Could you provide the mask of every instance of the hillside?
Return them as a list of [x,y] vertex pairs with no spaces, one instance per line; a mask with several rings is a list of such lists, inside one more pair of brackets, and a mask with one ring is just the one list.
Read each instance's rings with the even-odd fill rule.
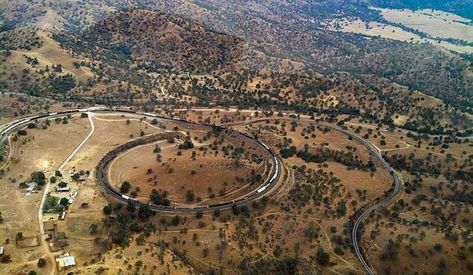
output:
[[[0,274],[257,274],[470,274],[473,270],[473,23],[470,12],[472,0],[150,0],[0,0],[0,196],[10,200],[0,200],[0,236],[4,237],[0,259]],[[60,270],[66,262],[76,266]]]
[[230,35],[222,34],[207,30],[202,26],[175,16],[158,11],[153,11],[137,9],[130,9],[117,12],[87,29],[81,34],[76,37],[70,37],[70,41],[74,41],[72,47],[94,55],[102,55],[107,59],[115,59],[121,62],[129,62],[155,69],[163,68],[184,71],[206,71],[216,69],[221,66],[235,63],[244,48],[243,41]]
[[[267,110],[291,110],[310,114],[314,112],[332,114],[358,115],[368,120],[419,129],[426,132],[442,132],[454,129],[465,130],[471,121],[467,116],[437,99],[393,82],[386,78],[380,78],[373,74],[362,76],[362,81],[347,73],[335,73],[326,76],[310,71],[301,74],[304,64],[292,60],[273,58],[259,52],[245,53],[238,62],[207,73],[194,71],[168,71],[165,67],[153,66],[149,63],[141,63],[140,59],[128,58],[124,55],[117,55],[111,48],[77,48],[77,42],[66,41],[63,48],[45,32],[37,32],[40,47],[5,51],[2,57],[2,72],[0,86],[1,90],[76,101],[106,104],[123,104],[140,106],[144,108],[154,108],[155,104],[164,103],[177,106],[219,106],[262,109]],[[182,52],[177,49],[175,54],[179,56]],[[65,41],[66,37],[62,35],[60,41]],[[257,65],[262,68],[252,68]]]
[[[360,18],[365,22],[374,21],[385,22],[378,10],[369,9],[370,5],[397,7],[428,8],[429,4],[422,5],[417,1],[274,1],[213,1],[209,0],[191,1],[178,0],[164,1],[113,1],[99,2],[95,1],[65,2],[61,1],[45,2],[35,0],[30,2],[12,1],[3,3],[0,19],[4,26],[33,26],[78,37],[83,43],[80,47],[91,48],[100,47],[119,60],[115,66],[127,59],[127,53],[135,61],[143,60],[150,56],[157,56],[159,64],[189,70],[214,68],[216,63],[225,63],[230,60],[222,60],[221,50],[230,52],[230,59],[240,56],[236,50],[241,45],[233,38],[209,34],[210,40],[187,40],[188,31],[206,32],[207,29],[237,36],[254,49],[268,57],[293,60],[304,64],[304,68],[327,74],[338,71],[346,71],[356,74],[362,73],[375,74],[439,98],[464,111],[471,112],[473,80],[469,55],[452,54],[428,43],[416,44],[375,37],[371,38],[362,35],[341,33],[327,30],[323,23],[334,18]],[[126,11],[130,6],[146,10],[159,10],[199,24],[204,29],[198,30],[172,18],[168,35],[163,36],[165,21],[158,18],[163,15],[152,11]],[[431,2],[431,7],[456,12],[466,13],[468,5],[454,5],[459,1],[451,0],[443,4],[438,1]],[[158,24],[156,29],[141,24],[131,24],[134,16],[142,16],[150,24]],[[218,49],[208,45],[218,46],[221,42],[229,46]],[[100,36],[101,28],[112,37]],[[196,43],[196,52],[189,48],[191,43]],[[185,61],[196,58],[196,64]],[[435,58],[425,57],[434,52]],[[134,38],[142,41],[135,45]],[[152,36],[161,37],[157,42]],[[163,51],[176,55],[167,56]],[[116,48],[110,48],[108,43]],[[151,64],[152,69],[157,65]]]

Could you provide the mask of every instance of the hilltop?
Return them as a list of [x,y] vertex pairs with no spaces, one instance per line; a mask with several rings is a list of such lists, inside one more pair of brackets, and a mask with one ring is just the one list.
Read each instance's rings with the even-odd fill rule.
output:
[[124,62],[130,62],[157,69],[166,68],[181,71],[207,71],[217,69],[222,66],[234,63],[244,49],[243,41],[230,35],[218,33],[206,29],[198,24],[164,12],[138,9],[127,9],[115,13],[87,29],[81,35],[68,37],[71,42],[71,46],[93,55],[102,55],[108,59],[115,59]]

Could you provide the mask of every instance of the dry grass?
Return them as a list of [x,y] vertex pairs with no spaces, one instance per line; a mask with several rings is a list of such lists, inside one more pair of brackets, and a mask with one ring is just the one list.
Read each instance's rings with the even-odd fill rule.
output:
[[[387,24],[375,22],[365,22],[359,19],[352,20],[346,19],[338,19],[327,22],[327,27],[332,30],[345,32],[362,34],[368,36],[372,36],[416,43],[427,43],[445,48],[446,49],[461,53],[473,53],[473,46],[464,46],[451,43],[428,38],[424,38],[414,33],[402,29],[402,28]],[[395,22],[399,24],[403,22]],[[462,33],[458,29],[457,32]],[[473,31],[473,27],[471,27]]]
[[385,19],[394,23],[400,23],[406,26],[426,33],[434,37],[457,39],[472,42],[473,40],[473,26],[467,24],[471,22],[467,19],[466,19],[451,13],[448,13],[435,10],[420,10],[414,11],[406,9],[376,9],[379,10]]
[[39,62],[39,67],[44,67],[47,65],[50,69],[54,65],[61,64],[63,69],[63,74],[71,73],[73,75],[82,83],[85,83],[89,78],[93,77],[93,73],[89,69],[85,67],[81,67],[77,68],[73,65],[73,62],[80,62],[80,60],[77,60],[64,50],[60,48],[57,42],[52,39],[49,35],[44,32],[38,32],[38,36],[40,37],[43,42],[43,46],[40,48],[35,48],[30,51],[19,51],[19,53],[26,55],[33,58],[37,58]]
[[19,189],[18,184],[23,181],[27,180],[31,172],[40,170],[45,172],[48,178],[73,149],[85,136],[87,132],[88,122],[86,119],[70,119],[67,125],[53,123],[47,130],[33,129],[28,129],[28,135],[19,139],[15,145],[17,149],[9,167],[5,172],[0,189],[1,198],[0,201],[0,207],[4,221],[0,228],[0,234],[3,240],[10,239],[10,244],[3,244],[7,253],[11,256],[14,265],[1,265],[0,273],[10,274],[20,272],[23,268],[17,263],[27,263],[31,260],[34,267],[38,258],[42,256],[42,249],[38,247],[19,249],[15,249],[15,235],[19,232],[23,232],[24,237],[30,237],[37,236],[38,225],[37,220],[37,215],[41,194],[35,193],[28,195],[24,193]]
[[[246,178],[253,169],[257,169],[257,165],[242,161],[242,167],[236,168],[232,159],[224,157],[222,151],[216,156],[212,153],[205,154],[197,149],[194,149],[197,153],[195,162],[192,159],[192,150],[181,150],[182,155],[177,157],[177,144],[159,143],[159,146],[163,149],[161,153],[163,162],[159,164],[156,160],[156,155],[153,151],[155,144],[138,147],[127,152],[122,155],[114,162],[110,172],[112,176],[113,183],[119,188],[122,182],[126,180],[132,182],[132,189],[138,187],[142,190],[138,193],[140,198],[148,199],[152,189],[162,190],[168,192],[171,203],[186,204],[186,194],[187,190],[193,190],[196,196],[202,198],[206,204],[213,202],[220,201],[219,191],[224,190],[224,194],[232,193],[230,197],[225,196],[226,199],[233,199],[239,196],[246,194],[248,188],[244,188],[241,192],[232,192],[246,186],[246,183],[241,183],[236,180],[236,177]],[[213,199],[209,198],[208,188],[211,188],[212,192],[216,197]],[[151,173],[146,172],[149,169],[153,169]],[[196,171],[193,176],[191,171]],[[171,173],[169,168],[174,169]]]
[[[284,160],[285,167],[306,165],[316,171],[322,169],[340,179],[340,196],[331,196],[331,205],[322,205],[309,204],[303,207],[286,210],[280,207],[281,203],[290,200],[286,193],[259,212],[250,206],[254,220],[249,220],[259,235],[254,239],[246,238],[249,228],[241,225],[241,217],[231,215],[229,211],[222,211],[221,218],[229,214],[229,220],[220,220],[207,213],[198,221],[193,214],[181,215],[181,225],[171,226],[169,222],[172,217],[158,214],[151,219],[157,226],[157,231],[147,238],[144,245],[138,245],[133,238],[128,248],[114,248],[106,253],[93,242],[96,236],[105,237],[106,233],[102,226],[102,208],[109,203],[92,175],[81,183],[69,183],[80,193],[70,208],[65,221],[58,222],[59,229],[66,232],[70,245],[66,250],[76,257],[79,266],[71,271],[91,274],[101,267],[113,275],[119,272],[132,273],[136,271],[135,263],[143,261],[138,273],[156,273],[187,274],[195,272],[194,267],[222,269],[226,273],[235,273],[241,260],[248,256],[254,265],[259,260],[274,259],[273,253],[278,245],[282,247],[284,257],[297,255],[304,259],[312,259],[316,250],[321,247],[330,253],[333,265],[319,268],[325,273],[344,274],[363,271],[348,246],[341,257],[333,252],[338,245],[333,239],[335,235],[345,237],[347,219],[358,209],[388,190],[392,183],[390,175],[377,164],[377,171],[372,175],[368,172],[357,170],[349,170],[338,162],[328,162],[323,165],[305,162],[296,157]],[[229,169],[232,160],[223,157],[221,150],[217,156],[209,153],[205,156],[197,148],[182,151],[182,156],[176,156],[175,144],[160,142],[162,160],[175,169],[171,175],[157,162],[153,144],[138,147],[122,155],[111,167],[112,176],[117,183],[129,178],[133,185],[141,188],[140,196],[146,197],[151,188],[168,190],[173,201],[184,202],[186,188],[191,187],[196,194],[204,199],[208,196],[207,189],[210,185],[216,195],[226,180],[230,191],[235,176],[245,175],[254,164],[245,163],[245,167],[238,169]],[[21,160],[13,165],[4,178],[12,177],[25,179],[32,171],[40,169],[52,172],[87,134],[90,129],[87,118],[72,118],[67,125],[54,124],[47,130],[29,130],[29,136],[36,137],[23,144],[24,137],[17,143],[18,155],[22,151]],[[139,136],[142,129],[147,134],[162,131],[138,120],[137,116],[106,115],[102,114],[93,119],[97,130],[65,168],[65,174],[82,170],[94,173],[94,168],[105,153],[117,146]],[[19,227],[28,237],[36,234],[36,214],[40,194],[26,196],[16,189],[17,184],[6,179],[1,191],[0,208],[5,221],[0,230],[1,235],[13,239]],[[382,236],[373,241],[367,239],[370,235],[364,234],[363,247],[369,247],[368,256],[380,274],[384,267],[415,269],[430,272],[435,271],[435,265],[414,266],[421,258],[412,258],[404,249],[400,254],[401,262],[381,262],[377,260],[388,238],[395,238],[402,233],[410,233],[408,226],[396,224],[389,226],[389,221],[383,220],[381,226],[371,221],[366,227],[367,232],[374,228],[382,228]],[[304,123],[291,132],[289,121],[284,129],[299,149],[306,143],[315,147],[324,145],[333,150],[346,150],[348,145],[356,149],[356,154],[365,161],[369,158],[366,149],[339,132],[333,131],[324,134],[316,129],[316,137],[302,137],[302,129],[310,124],[303,119]],[[418,148],[413,148],[415,141],[406,137],[406,133],[402,131],[390,132],[383,128],[376,130],[377,125],[364,125],[359,135],[364,135],[369,127],[378,137],[369,139],[382,149],[389,149],[396,145],[410,144],[409,148],[396,152],[404,154],[416,153],[416,157],[426,157],[429,151],[427,141]],[[15,262],[8,265],[0,265],[0,273],[24,273],[33,268],[43,252],[36,248],[15,250],[11,244],[5,247]],[[417,249],[427,251],[436,242],[441,242],[446,252],[442,257],[448,262],[452,273],[463,272],[461,268],[451,265],[456,259],[456,246],[444,241],[441,233],[426,228],[427,237],[412,245]],[[223,119],[239,120],[249,119],[251,112],[226,112],[222,110],[218,113],[210,111],[189,112],[188,118],[218,122]],[[283,135],[270,128],[274,123],[262,122],[235,128],[250,130],[260,130],[259,137],[273,147],[282,140]],[[327,209],[334,208],[341,199],[347,200],[347,214],[341,217],[327,215]],[[456,157],[463,157],[462,152],[469,149],[467,144],[452,144],[448,150]],[[447,179],[441,178],[424,179],[424,186],[417,192],[429,192],[429,187]],[[304,234],[311,223],[318,227],[318,236],[310,242]],[[180,130],[188,130],[193,137],[203,138],[208,129],[184,129],[180,125]],[[173,250],[185,251],[193,266],[186,264],[174,254]],[[429,219],[428,215],[415,216],[416,212],[404,211],[401,216],[407,218]],[[94,236],[89,233],[91,224],[99,224],[99,232]],[[358,199],[356,189],[366,190],[366,200]],[[226,137],[225,144],[238,144],[239,140],[234,137]],[[160,260],[160,248],[157,243],[162,240],[167,243]],[[381,146],[379,142],[381,133],[386,137],[387,145]],[[415,194],[403,195],[404,201],[411,201]],[[147,180],[155,175],[158,182],[156,186]],[[440,255],[433,255],[432,262],[436,264],[440,261]],[[193,150],[197,152],[197,160],[191,161],[191,155]],[[171,129],[176,125],[166,121],[167,129]],[[160,224],[161,218],[167,218],[167,225]],[[347,125],[352,132],[359,125]],[[206,247],[210,249],[206,258],[203,251]],[[423,103],[436,105],[435,101],[428,100]],[[354,199],[359,203],[355,206],[348,202]],[[468,214],[462,213],[460,218],[468,218]],[[403,178],[410,180],[409,175],[404,173]],[[435,152],[442,158],[446,153]],[[82,203],[87,203],[89,207],[81,208]],[[148,175],[147,168],[152,168],[152,173]],[[192,176],[190,170],[195,170],[196,174]],[[290,178],[295,186],[297,180]],[[216,247],[225,244],[221,250]]]

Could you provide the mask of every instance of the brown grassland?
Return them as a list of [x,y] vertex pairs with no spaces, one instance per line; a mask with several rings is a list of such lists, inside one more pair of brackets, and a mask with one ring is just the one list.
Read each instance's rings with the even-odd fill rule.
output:
[[[199,273],[211,269],[231,273],[241,271],[241,265],[261,265],[291,257],[298,257],[304,270],[318,270],[329,273],[364,273],[352,251],[348,236],[350,231],[350,217],[370,202],[383,195],[391,186],[392,178],[362,145],[339,132],[314,125],[309,118],[291,118],[287,116],[263,116],[260,112],[221,110],[180,111],[188,120],[231,125],[233,129],[256,135],[277,152],[289,145],[316,155],[328,152],[350,152],[357,161],[353,164],[347,155],[332,156],[325,162],[310,162],[297,154],[283,159],[283,171],[277,184],[266,199],[253,203],[236,214],[229,210],[202,214],[152,215],[144,226],[151,224],[149,233],[130,233],[124,246],[113,244],[113,229],[108,226],[103,210],[108,204],[116,205],[115,201],[101,190],[94,177],[95,167],[104,154],[119,145],[141,136],[164,131],[178,131],[191,137],[194,149],[178,149],[183,140],[172,142],[162,141],[137,147],[123,153],[113,162],[109,170],[111,182],[119,189],[122,181],[129,181],[139,200],[147,201],[152,189],[166,191],[172,205],[203,205],[236,199],[257,188],[247,181],[253,169],[265,177],[269,169],[264,163],[257,163],[244,152],[237,161],[234,149],[242,146],[241,139],[232,134],[208,132],[210,128],[184,125],[162,120],[155,122],[136,115],[106,114],[95,113],[92,118],[95,130],[90,138],[63,168],[63,178],[78,195],[69,207],[65,221],[57,221],[59,231],[65,232],[69,243],[63,250],[76,257],[78,265],[70,271],[89,273],[103,271],[113,274],[120,272],[155,272],[171,274]],[[11,241],[4,245],[13,262],[1,266],[2,272],[21,273],[36,268],[36,261],[45,254],[40,246],[15,248],[15,235],[21,231],[26,241],[38,236],[37,213],[41,191],[27,195],[17,186],[35,171],[43,171],[48,179],[91,129],[87,118],[71,117],[66,124],[51,122],[45,130],[46,121],[38,121],[36,129],[27,129],[27,136],[18,136],[13,144],[14,150],[2,177],[2,236]],[[415,263],[409,253],[428,258],[451,271],[462,272],[464,265],[453,266],[457,253],[466,243],[452,243],[434,226],[419,230],[413,219],[436,221],[436,214],[418,214],[411,205],[399,213],[395,220],[384,211],[395,211],[389,206],[371,216],[362,236],[362,246],[366,246],[366,254],[379,271],[408,271]],[[386,128],[353,119],[345,124],[349,130],[367,138],[388,156],[415,154],[417,158],[431,156],[438,161],[453,157],[458,162],[465,161],[468,144],[454,143],[444,150],[417,140],[404,130]],[[426,177],[422,179],[423,185],[410,194],[404,193],[393,205],[399,204],[399,200],[410,202],[420,194],[429,194],[432,186],[446,179]],[[330,265],[313,263],[314,252],[321,248],[329,254]],[[455,218],[460,221],[454,231],[470,228],[467,211]],[[243,151],[265,155],[246,140]],[[83,182],[74,181],[69,176],[81,171],[87,172]],[[403,171],[402,176],[406,182],[416,182],[415,177]],[[427,272],[434,272],[438,266],[416,266]],[[362,167],[371,160],[375,163],[372,171]],[[50,186],[53,196],[66,196],[53,191],[58,182]],[[189,201],[185,193],[191,189],[195,197]],[[45,214],[44,219],[56,219],[57,214]],[[439,246],[447,252],[444,256],[436,252]],[[395,240],[393,247],[385,248],[389,240]],[[420,201],[421,206],[429,207],[429,201]],[[123,208],[114,214],[129,212]],[[449,207],[455,207],[452,203],[444,202]],[[224,148],[232,148],[226,155]],[[439,245],[433,248],[434,239]]]

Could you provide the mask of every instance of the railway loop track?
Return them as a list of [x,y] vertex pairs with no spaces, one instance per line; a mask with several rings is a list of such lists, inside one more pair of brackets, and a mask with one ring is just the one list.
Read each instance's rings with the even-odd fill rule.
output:
[[[170,132],[156,134],[140,139],[134,140],[117,147],[108,153],[99,163],[96,170],[96,176],[97,180],[106,193],[111,195],[117,200],[123,203],[145,204],[155,211],[170,213],[190,213],[200,211],[213,211],[217,209],[225,209],[233,207],[235,205],[243,205],[258,199],[272,191],[277,184],[284,169],[284,182],[295,181],[294,176],[273,151],[263,142],[245,133],[233,131],[244,139],[248,139],[256,143],[267,151],[270,156],[273,163],[272,174],[268,181],[261,185],[258,189],[239,199],[217,204],[205,206],[162,206],[139,201],[122,194],[113,188],[108,181],[106,172],[108,164],[122,151],[147,142],[165,137],[158,134],[170,135]],[[389,193],[373,202],[360,212],[355,219],[351,233],[351,237],[354,250],[356,256],[368,274],[376,274],[364,256],[358,240],[364,220],[370,216],[375,210],[393,201],[402,190],[403,182],[401,177],[390,165],[383,157],[379,149],[367,140],[362,138],[346,129],[323,123],[312,121],[316,125],[344,133],[353,139],[359,142],[366,147],[371,155],[379,160],[381,164],[391,175],[393,179],[393,185]],[[11,133],[26,126],[37,119],[84,113],[92,114],[97,113],[125,113],[137,115],[149,118],[167,120],[193,128],[205,126],[220,130],[225,129],[224,126],[218,126],[206,124],[200,124],[173,117],[172,118],[150,113],[143,113],[126,110],[101,108],[95,109],[76,109],[58,112],[49,112],[44,114],[23,118],[13,122],[0,131],[0,142],[4,142]],[[298,118],[258,118],[258,119],[243,121],[238,123],[229,123],[225,125],[227,127],[250,124],[270,120],[298,120]],[[276,191],[276,195],[280,196],[281,192],[288,191],[291,187],[285,187]]]

